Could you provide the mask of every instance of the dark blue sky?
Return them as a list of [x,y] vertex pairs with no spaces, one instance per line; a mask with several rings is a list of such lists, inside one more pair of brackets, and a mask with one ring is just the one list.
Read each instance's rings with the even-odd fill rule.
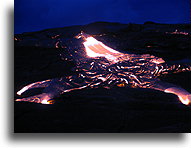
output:
[[143,23],[147,21],[152,21],[160,23],[173,23],[171,24],[180,23],[189,23],[189,0],[15,0],[15,33],[20,33],[25,32],[36,31],[49,28],[61,27],[75,25],[81,25],[86,24],[97,21],[121,22],[122,23]]

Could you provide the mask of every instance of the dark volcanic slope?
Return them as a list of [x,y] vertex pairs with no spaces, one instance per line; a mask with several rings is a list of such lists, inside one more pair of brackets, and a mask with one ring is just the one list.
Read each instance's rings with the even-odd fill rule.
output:
[[[190,132],[191,126],[190,115],[191,117],[191,110],[190,106],[184,106],[178,101],[176,96],[152,90],[142,89],[116,88],[110,90],[100,89],[91,90],[82,90],[65,94],[57,100],[56,104],[52,105],[44,105],[21,102],[15,102],[15,132]],[[101,22],[97,22],[83,26],[74,26],[61,28],[49,29],[35,32],[19,34],[15,35],[15,91],[17,91],[26,84],[40,80],[71,74],[76,60],[84,57],[85,53],[81,42],[74,37],[82,30],[90,34],[107,45],[122,52],[128,52],[140,54],[147,53],[162,57],[166,60],[181,60],[181,62],[189,62],[191,58],[190,50],[191,46],[191,25],[185,24],[174,25],[162,24],[158,24],[150,22],[141,25],[137,24],[125,24]],[[161,78],[167,81],[177,84],[190,91],[191,87],[189,83],[191,77],[190,73],[182,73]],[[24,94],[25,96],[40,92],[40,90],[34,90]]]

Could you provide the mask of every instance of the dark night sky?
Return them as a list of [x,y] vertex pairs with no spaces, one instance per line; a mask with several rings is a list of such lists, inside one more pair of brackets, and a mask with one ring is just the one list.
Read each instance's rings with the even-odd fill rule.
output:
[[189,0],[15,0],[15,33],[19,33],[26,32],[42,30],[43,29],[61,27],[75,25],[81,25],[91,23],[97,21],[119,22],[124,23],[143,23],[147,21],[153,21],[159,23],[169,23],[173,24],[178,23],[189,23]]

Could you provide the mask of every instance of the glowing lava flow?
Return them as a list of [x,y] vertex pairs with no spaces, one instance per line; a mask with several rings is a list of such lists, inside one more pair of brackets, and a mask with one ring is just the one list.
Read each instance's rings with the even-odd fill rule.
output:
[[190,104],[191,94],[187,92],[183,89],[174,87],[170,88],[169,88],[164,91],[164,92],[168,93],[172,93],[178,96],[179,100],[184,104],[186,105]]
[[[190,104],[191,100],[191,94],[184,89],[180,87],[166,82],[160,81],[160,76],[165,75],[169,73],[175,73],[182,72],[191,71],[191,64],[171,64],[166,63],[163,59],[147,54],[140,55],[136,54],[127,54],[119,52],[107,46],[101,42],[89,35],[82,32],[76,37],[77,39],[81,38],[84,40],[83,44],[86,51],[87,57],[76,65],[76,70],[75,74],[58,78],[51,79],[43,81],[36,82],[28,85],[24,87],[16,93],[19,95],[28,90],[35,88],[44,88],[41,94],[35,96],[31,96],[26,98],[16,99],[16,101],[21,101],[34,102],[44,104],[53,104],[54,102],[52,99],[61,95],[68,92],[81,89],[86,89],[102,87],[108,89],[116,86],[120,87],[143,88],[148,88],[157,90],[177,95],[179,99],[182,103],[186,105]],[[58,45],[60,41],[58,40],[56,44],[56,48],[59,48]],[[98,58],[103,57],[105,58]]]
[[46,100],[42,100],[41,103],[42,104],[51,104]]
[[165,32],[168,34],[173,34],[184,35],[188,35],[190,34],[186,32],[178,31],[177,29],[173,32]]
[[121,55],[123,55],[123,53],[121,53],[105,45],[101,42],[92,37],[87,37],[85,42],[83,43],[85,47],[87,55],[90,57],[104,57],[108,59],[109,61],[113,61],[117,62],[117,58]]

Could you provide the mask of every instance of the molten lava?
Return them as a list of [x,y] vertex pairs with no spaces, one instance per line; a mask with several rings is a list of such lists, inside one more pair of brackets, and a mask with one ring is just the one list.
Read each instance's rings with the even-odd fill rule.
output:
[[[131,54],[127,54],[119,52],[105,45],[101,42],[90,36],[82,32],[79,36],[75,37],[78,39],[81,38],[85,40],[83,43],[86,51],[87,57],[81,61],[76,65],[76,69],[75,74],[71,75],[33,83],[26,86],[17,93],[19,95],[28,90],[34,88],[45,88],[42,94],[35,96],[19,99],[15,101],[24,101],[40,103],[45,104],[52,104],[51,100],[56,97],[64,93],[81,89],[87,89],[101,87],[109,89],[113,87],[117,87],[146,88],[153,89],[177,95],[179,99],[182,103],[186,105],[190,104],[191,100],[191,94],[182,88],[178,86],[169,83],[163,82],[159,79],[161,75],[165,75],[169,73],[175,73],[180,72],[191,71],[191,65],[187,64],[179,65],[181,64],[170,64],[166,63],[163,59],[147,54],[139,55]],[[56,44],[56,48],[58,48],[58,41]]]
[[105,45],[101,42],[92,37],[87,37],[85,42],[83,43],[85,47],[87,55],[90,57],[104,57],[110,61],[114,61],[118,62],[116,61],[118,57],[119,56],[124,54],[122,53],[121,53]]

